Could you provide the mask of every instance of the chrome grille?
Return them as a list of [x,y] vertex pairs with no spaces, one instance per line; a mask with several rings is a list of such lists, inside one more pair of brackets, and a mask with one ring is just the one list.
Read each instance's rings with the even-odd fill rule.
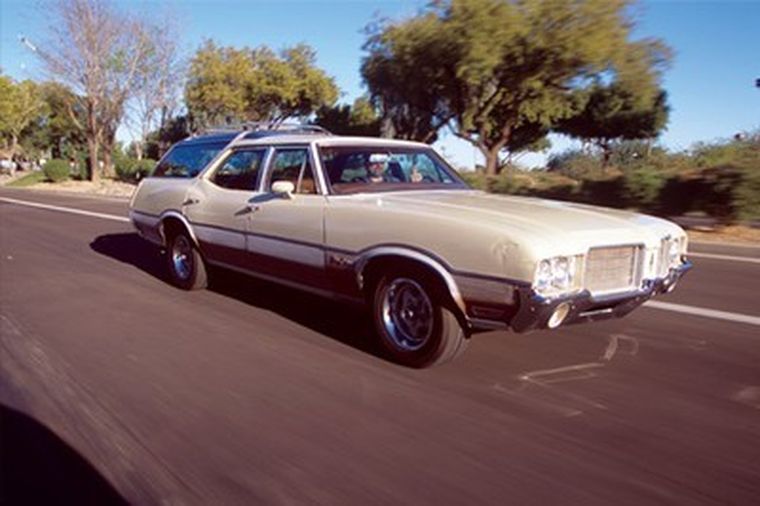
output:
[[624,246],[620,247],[596,248],[590,250],[586,262],[584,285],[592,294],[614,293],[633,289],[638,284],[638,260],[641,248],[634,246]]

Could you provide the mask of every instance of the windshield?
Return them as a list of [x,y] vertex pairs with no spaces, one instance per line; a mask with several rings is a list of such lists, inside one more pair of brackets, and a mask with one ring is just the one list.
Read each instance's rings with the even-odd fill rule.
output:
[[386,146],[324,146],[319,149],[322,164],[333,193],[342,194],[365,192],[428,189],[467,189],[468,187],[448,165],[430,148]]

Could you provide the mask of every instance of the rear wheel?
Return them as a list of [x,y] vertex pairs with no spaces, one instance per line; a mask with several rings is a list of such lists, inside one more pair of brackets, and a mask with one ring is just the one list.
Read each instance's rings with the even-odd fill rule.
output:
[[167,255],[168,266],[171,279],[174,285],[185,290],[195,290],[207,287],[207,276],[205,264],[203,259],[195,244],[185,231],[180,231],[172,236],[169,241]]
[[417,273],[398,271],[382,277],[375,288],[373,302],[373,319],[376,332],[382,344],[394,360],[401,364],[413,367],[425,367],[449,361],[460,355],[467,348],[468,340],[455,315],[443,302],[445,298],[434,290],[436,284]]

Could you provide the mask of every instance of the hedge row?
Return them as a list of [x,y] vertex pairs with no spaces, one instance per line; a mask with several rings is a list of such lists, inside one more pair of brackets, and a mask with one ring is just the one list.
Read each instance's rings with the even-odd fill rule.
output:
[[725,223],[760,219],[760,168],[735,167],[731,165],[675,174],[665,174],[657,169],[645,166],[604,178],[579,180],[545,171],[511,171],[489,178],[479,173],[463,173],[464,178],[474,187],[496,193],[543,197],[620,208],[630,208],[665,216],[692,214],[709,215]]
[[139,160],[134,158],[125,157],[115,160],[115,170],[117,178],[122,181],[133,183],[139,182],[143,178],[149,175],[152,171],[156,163],[154,160],[146,159]]

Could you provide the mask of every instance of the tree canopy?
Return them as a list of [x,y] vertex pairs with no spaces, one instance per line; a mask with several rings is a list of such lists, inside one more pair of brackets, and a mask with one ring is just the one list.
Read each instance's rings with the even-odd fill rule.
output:
[[616,82],[609,85],[594,85],[586,92],[585,105],[581,111],[572,117],[562,120],[557,127],[557,131],[580,139],[593,141],[602,148],[605,164],[609,160],[611,140],[622,140],[649,139],[656,138],[667,123],[669,111],[666,92],[662,89],[654,96],[641,96],[637,88],[632,88]]
[[42,111],[45,105],[38,84],[28,80],[17,83],[7,76],[0,75],[0,133],[10,139],[10,157],[15,155],[20,134]]
[[314,123],[327,129],[334,134],[343,135],[368,136],[379,136],[381,131],[380,119],[372,104],[366,97],[359,97],[350,105],[337,105],[330,107],[324,106],[317,110]]
[[588,95],[577,92],[603,80],[616,80],[642,90],[655,90],[663,63],[669,58],[667,48],[657,40],[631,40],[633,21],[628,0],[523,0],[518,2],[503,0],[441,0],[432,3],[418,16],[399,22],[383,22],[371,30],[361,71],[373,97],[393,123],[397,119],[416,118],[428,130],[424,137],[448,124],[456,135],[475,145],[484,155],[488,174],[496,174],[501,152],[524,149],[541,140],[541,134],[555,129],[559,123],[583,110]]
[[253,49],[245,48],[221,47],[209,40],[195,53],[190,63],[188,79],[185,90],[185,99],[188,110],[196,126],[201,126],[248,121],[265,121],[278,122],[295,117],[308,117],[321,107],[333,105],[338,97],[339,91],[333,79],[316,66],[316,54],[312,48],[303,44],[284,49],[278,53],[265,46]]

